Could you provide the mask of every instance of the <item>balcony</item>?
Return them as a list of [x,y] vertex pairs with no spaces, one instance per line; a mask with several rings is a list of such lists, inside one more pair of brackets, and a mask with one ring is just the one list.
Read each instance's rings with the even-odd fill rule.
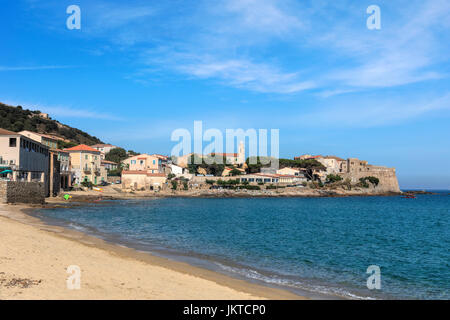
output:
[[83,170],[84,173],[89,174],[93,171],[92,170],[91,167],[84,167]]

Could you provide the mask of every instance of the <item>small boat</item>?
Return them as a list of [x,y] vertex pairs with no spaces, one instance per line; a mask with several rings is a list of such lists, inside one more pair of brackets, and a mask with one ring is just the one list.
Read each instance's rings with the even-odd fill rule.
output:
[[416,196],[413,194],[408,194],[404,196],[401,198],[410,199],[416,199]]

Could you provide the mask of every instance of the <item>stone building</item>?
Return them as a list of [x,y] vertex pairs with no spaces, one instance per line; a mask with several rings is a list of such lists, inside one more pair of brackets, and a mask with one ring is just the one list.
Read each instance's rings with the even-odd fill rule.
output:
[[163,173],[152,173],[148,171],[127,171],[123,170],[121,178],[122,184],[122,189],[143,190],[158,190],[164,187],[164,185],[166,182],[166,175]]
[[371,176],[375,177],[379,179],[379,185],[375,188],[380,192],[400,192],[398,181],[396,176],[396,172],[395,168],[389,168],[382,166],[377,166],[368,164],[368,162],[364,160],[360,160],[356,158],[350,158],[345,161],[342,161],[340,166],[339,175],[345,179],[349,179],[353,183],[358,183],[360,178]]

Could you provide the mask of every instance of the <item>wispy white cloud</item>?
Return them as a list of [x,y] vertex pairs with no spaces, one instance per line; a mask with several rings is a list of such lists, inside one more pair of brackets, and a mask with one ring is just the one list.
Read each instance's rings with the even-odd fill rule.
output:
[[438,97],[414,97],[415,100],[406,98],[384,99],[383,98],[357,101],[350,105],[339,105],[323,108],[291,120],[296,122],[300,121],[306,126],[311,125],[317,127],[328,127],[355,128],[376,127],[397,124],[416,119],[426,115],[431,115],[433,114],[441,116],[450,115],[449,113],[443,113],[450,111],[450,92]]
[[203,79],[216,79],[220,82],[238,88],[248,89],[252,91],[270,93],[295,93],[316,87],[313,81],[302,81],[301,76],[297,73],[293,73],[283,72],[273,65],[262,63],[256,63],[243,59],[228,59],[216,60],[217,58],[209,55],[201,56],[197,56],[190,54],[178,54],[176,55],[166,55],[163,60],[159,59],[159,63],[164,63],[171,66],[175,70],[194,78]]
[[449,36],[437,31],[450,21],[450,5],[448,1],[436,0],[438,1],[412,1],[406,6],[398,6],[396,10],[388,6],[382,13],[392,9],[391,16],[382,18],[385,23],[380,31],[371,31],[362,29],[338,26],[334,32],[320,38],[324,44],[351,58],[352,67],[336,68],[324,76],[330,85],[344,85],[356,88],[373,88],[394,87],[429,80],[439,79],[448,76],[435,67],[450,58],[450,53],[448,49]]
[[[125,5],[108,2],[85,2],[84,18],[83,35],[105,39],[121,50],[140,58],[133,61],[137,71],[128,78],[145,84],[158,73],[143,72],[150,69],[183,76],[189,79],[212,79],[226,85],[256,92],[290,94],[314,88],[323,97],[329,97],[344,93],[394,87],[443,78],[448,76],[438,65],[449,62],[450,57],[448,28],[450,24],[450,3],[446,0],[400,0],[393,3],[385,1],[381,4],[382,16],[382,30],[371,31],[366,28],[366,14],[364,5],[347,0],[338,1],[250,0],[223,0],[213,1],[200,0],[196,1],[184,1],[182,6],[177,2],[156,2],[132,1]],[[140,78],[134,76],[141,73]]]

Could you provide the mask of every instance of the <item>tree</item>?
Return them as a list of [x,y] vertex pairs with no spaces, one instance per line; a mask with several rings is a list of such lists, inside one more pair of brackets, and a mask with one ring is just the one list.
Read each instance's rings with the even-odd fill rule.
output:
[[128,150],[128,155],[131,156],[135,156],[140,154],[132,150]]
[[326,181],[328,183],[334,183],[342,180],[344,179],[340,176],[336,174],[329,174],[328,176],[327,174]]
[[119,164],[124,160],[128,158],[128,156],[126,150],[122,148],[116,148],[111,150],[105,155],[105,159],[109,161],[115,162],[115,163]]
[[168,173],[167,179],[170,180],[175,177],[176,177],[176,175],[172,173],[170,173],[169,175]]
[[207,157],[204,157],[200,158],[200,157],[196,155],[192,155],[190,159],[190,164],[188,164],[188,167],[189,173],[193,174],[197,173],[199,168],[202,168],[206,170],[206,173],[212,175],[217,176],[221,176],[223,171],[225,167],[225,158],[222,159],[222,163],[218,163],[211,158]]
[[242,174],[240,170],[239,172],[239,170],[235,168],[231,170],[229,174],[232,176],[237,176]]

